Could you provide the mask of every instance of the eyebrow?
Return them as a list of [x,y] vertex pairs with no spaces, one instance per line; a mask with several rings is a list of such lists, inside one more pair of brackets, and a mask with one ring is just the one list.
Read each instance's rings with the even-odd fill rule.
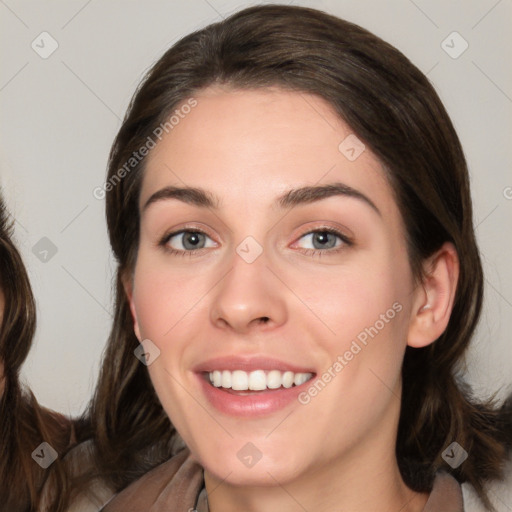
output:
[[[274,202],[273,206],[282,209],[315,202],[334,196],[342,196],[354,198],[363,202],[369,206],[381,217],[381,213],[374,202],[361,192],[347,185],[340,182],[330,183],[330,184],[310,186],[306,186],[289,190],[280,196],[278,196]],[[218,210],[221,202],[217,196],[206,190],[196,187],[184,187],[168,186],[154,193],[145,203],[142,210],[145,211],[150,205],[160,201],[174,199],[199,207],[204,208]]]

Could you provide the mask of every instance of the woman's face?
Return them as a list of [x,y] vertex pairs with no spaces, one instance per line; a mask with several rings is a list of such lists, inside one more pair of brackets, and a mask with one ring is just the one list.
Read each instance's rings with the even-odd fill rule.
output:
[[[196,102],[149,154],[140,197],[141,225],[139,250],[132,284],[127,287],[138,339],[145,342],[152,359],[147,367],[161,403],[186,443],[210,476],[236,484],[286,483],[303,474],[345,464],[349,468],[372,458],[385,466],[393,458],[401,391],[400,370],[408,334],[414,294],[401,217],[380,163],[351,133],[326,102],[315,96],[279,90],[237,91],[210,88],[195,97]],[[195,192],[176,191],[190,186]]]

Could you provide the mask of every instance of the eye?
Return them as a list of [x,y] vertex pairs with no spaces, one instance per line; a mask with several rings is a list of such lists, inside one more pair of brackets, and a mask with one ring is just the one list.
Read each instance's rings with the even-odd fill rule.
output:
[[206,245],[206,239],[211,239],[207,234],[199,230],[194,230],[188,229],[175,232],[165,235],[159,244],[172,254],[181,255],[192,255],[194,251],[202,249],[207,247],[211,247],[213,245]]
[[347,246],[352,246],[353,242],[344,234],[333,228],[322,228],[310,231],[301,236],[299,240],[305,239],[313,247],[302,247],[307,254],[320,255],[323,253],[337,253]]
[[[185,229],[171,233],[166,234],[159,243],[168,253],[181,256],[193,256],[195,252],[205,248],[215,246],[215,243],[207,245],[207,239],[212,240],[207,234],[200,230],[196,229]],[[353,244],[352,240],[338,230],[330,228],[321,228],[307,232],[300,237],[299,240],[307,240],[313,247],[302,247],[305,253],[311,255],[334,254]]]

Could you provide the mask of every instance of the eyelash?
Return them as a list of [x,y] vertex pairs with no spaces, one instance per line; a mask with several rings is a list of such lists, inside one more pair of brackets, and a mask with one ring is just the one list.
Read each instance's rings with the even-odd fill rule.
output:
[[[299,239],[307,235],[315,233],[329,233],[337,236],[343,243],[342,245],[335,249],[328,249],[324,250],[314,249],[301,249],[305,254],[317,257],[321,257],[328,253],[328,255],[334,255],[339,253],[343,250],[354,245],[354,242],[348,237],[336,229],[328,227],[311,230],[305,232],[299,236]],[[183,229],[165,235],[158,244],[161,247],[170,255],[185,256],[191,257],[204,248],[185,251],[171,248],[167,245],[170,239],[178,234],[191,233],[200,233],[209,236],[209,235],[200,229]]]

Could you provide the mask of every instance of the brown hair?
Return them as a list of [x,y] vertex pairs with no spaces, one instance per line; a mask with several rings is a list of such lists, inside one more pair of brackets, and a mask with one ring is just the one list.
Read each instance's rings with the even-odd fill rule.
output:
[[279,87],[285,90],[312,93],[326,100],[351,129],[378,156],[392,185],[405,225],[411,268],[418,282],[422,279],[422,262],[449,240],[456,247],[460,261],[460,275],[452,315],[447,329],[433,345],[420,349],[407,348],[403,366],[403,392],[396,455],[405,484],[417,491],[430,490],[435,472],[441,468],[450,470],[440,455],[455,440],[469,453],[469,458],[451,473],[461,482],[469,481],[489,507],[483,486],[487,479],[500,478],[510,444],[510,404],[498,409],[493,403],[478,403],[455,371],[471,339],[480,314],[483,292],[482,268],[474,233],[468,173],[463,150],[447,113],[430,82],[401,52],[361,27],[314,9],[279,5],[249,7],[218,23],[212,24],[181,39],[158,60],[145,76],[132,99],[110,152],[106,209],[110,241],[118,263],[114,322],[90,413],[100,471],[117,491],[169,456],[175,432],[157,398],[146,369],[132,354],[138,344],[122,282],[133,270],[137,254],[139,231],[138,202],[145,159],[121,175],[120,170],[178,106],[212,84],[225,84],[237,89]]
[[[38,509],[40,501],[40,492],[47,478],[52,478],[52,487],[66,493],[67,478],[59,460],[53,463],[50,469],[43,469],[33,460],[31,454],[43,441],[48,442],[59,454],[63,453],[69,442],[71,434],[71,422],[60,415],[40,406],[31,391],[23,388],[19,380],[20,369],[28,354],[31,347],[36,324],[36,315],[35,304],[27,273],[19,253],[12,241],[13,226],[8,220],[8,214],[0,196],[0,286],[5,298],[5,307],[2,322],[0,326],[0,361],[3,365],[3,378],[4,389],[0,397],[0,431],[1,449],[0,472],[0,502],[4,510],[11,512],[26,512]],[[55,501],[58,507],[60,498]]]

